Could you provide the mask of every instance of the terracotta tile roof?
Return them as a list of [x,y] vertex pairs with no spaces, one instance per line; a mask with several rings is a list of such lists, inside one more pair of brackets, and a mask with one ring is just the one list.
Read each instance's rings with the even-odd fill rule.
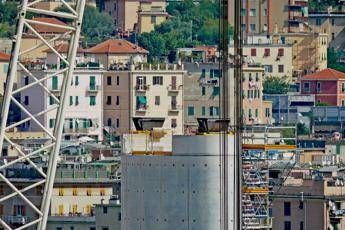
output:
[[[67,53],[68,51],[69,45],[66,43],[62,43],[54,47],[57,51],[63,53]],[[79,47],[77,49],[77,53],[84,53],[87,51]],[[44,49],[44,52],[48,53],[52,53],[54,52],[50,49],[46,49],[45,51]]]
[[118,39],[110,39],[108,40],[93,47],[92,47],[86,51],[89,53],[100,54],[113,54],[122,53],[120,54],[129,53],[148,53],[148,51],[143,48],[132,43],[126,40]]
[[[35,24],[31,24],[31,25],[37,32],[42,33],[64,33],[68,31],[68,30],[65,29],[48,26]],[[31,20],[35,21],[42,22],[59,25],[66,26],[68,25],[65,23],[55,18],[51,18],[41,17],[39,18],[34,18]]]
[[10,55],[9,55],[5,53],[0,52],[0,62],[9,62],[10,60]]
[[321,71],[311,74],[305,76],[300,80],[325,80],[323,81],[331,80],[335,80],[344,79],[345,81],[345,73],[329,68],[328,68]]

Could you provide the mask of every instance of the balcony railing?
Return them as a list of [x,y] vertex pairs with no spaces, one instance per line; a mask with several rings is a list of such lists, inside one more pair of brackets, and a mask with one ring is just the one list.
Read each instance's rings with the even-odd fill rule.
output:
[[30,217],[26,216],[16,215],[18,216],[1,216],[1,219],[5,222],[11,224],[25,224],[31,221],[30,219],[31,219]]
[[172,112],[177,112],[182,109],[182,106],[179,105],[175,102],[171,103],[171,104],[169,108],[169,111]]
[[136,106],[136,111],[140,112],[144,112],[145,111],[148,109],[148,105],[142,104],[140,104]]
[[167,88],[169,92],[178,92],[179,90],[179,86],[175,85],[177,84],[171,84],[173,85],[169,85]]
[[58,94],[56,93],[60,93],[61,89],[58,87],[53,87],[51,86],[49,90],[53,93]]
[[87,92],[90,93],[96,93],[101,90],[101,86],[99,85],[94,85],[92,86],[88,86],[87,88]]
[[148,85],[140,84],[138,86],[137,84],[135,88],[136,90],[136,91],[140,92],[144,92],[149,89],[149,86]]

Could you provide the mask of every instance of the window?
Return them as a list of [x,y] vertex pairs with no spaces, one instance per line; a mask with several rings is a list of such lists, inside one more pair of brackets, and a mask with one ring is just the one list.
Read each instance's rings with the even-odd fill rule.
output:
[[268,10],[266,9],[264,9],[264,16],[267,16],[268,14]]
[[151,24],[156,24],[156,16],[151,16]]
[[29,83],[29,77],[27,75],[24,79],[24,85],[28,85]]
[[270,117],[270,109],[269,108],[265,108],[265,115],[266,119],[268,117]]
[[116,105],[119,105],[120,101],[120,97],[118,96],[116,96]]
[[75,76],[75,85],[78,86],[79,84],[79,76]]
[[109,230],[109,228],[107,227],[102,227],[102,230]]
[[108,118],[107,121],[107,126],[112,126],[112,122],[111,118]]
[[90,100],[89,105],[91,106],[95,106],[96,104],[96,97],[94,96],[90,96]]
[[85,213],[86,215],[90,215],[91,213],[91,205],[86,205],[85,209]]
[[256,9],[250,9],[250,11],[249,15],[253,17],[256,16]]
[[300,225],[299,229],[302,230],[304,230],[304,222],[302,221],[300,221]]
[[63,216],[64,214],[64,204],[63,206],[62,204],[58,206],[58,214],[59,216]]
[[69,99],[69,105],[73,105],[73,96],[70,96]]
[[103,206],[103,214],[107,214],[108,213],[108,209],[107,206]]
[[76,106],[79,105],[79,97],[77,96],[75,96],[75,104]]
[[204,106],[202,106],[201,111],[201,115],[204,116],[206,115],[206,107]]
[[321,18],[316,18],[316,25],[320,26],[321,24]]
[[107,83],[108,87],[110,85],[112,85],[112,77],[111,76],[107,76]]
[[119,76],[117,76],[116,79],[116,85],[119,86],[120,80]]
[[214,73],[213,69],[210,69],[210,78],[213,78],[214,77]]
[[255,117],[258,118],[259,114],[258,113],[258,109],[255,109]]
[[335,19],[332,19],[331,22],[332,26],[336,25],[335,24]]
[[57,227],[56,230],[63,230],[63,228],[61,227]]
[[105,188],[100,188],[100,196],[105,196]]
[[345,81],[344,83],[343,81],[342,86],[341,92],[344,93],[345,91]]
[[241,14],[242,16],[246,16],[246,9],[241,9]]
[[188,106],[188,116],[194,116],[194,106]]
[[310,86],[309,82],[304,82],[303,87],[304,92],[309,92],[310,90]]
[[160,96],[155,96],[155,105],[160,105]]
[[55,123],[55,119],[49,119],[49,128],[54,128]]
[[341,100],[341,106],[344,107],[345,105],[345,100]]
[[174,117],[172,120],[171,118],[171,128],[176,128],[177,126],[177,121]]
[[256,50],[257,49],[253,48],[251,50],[251,56],[256,56]]
[[111,105],[112,101],[112,97],[111,96],[107,96],[106,103],[107,105]]
[[284,56],[284,48],[279,48],[278,51],[278,56],[280,57]]
[[218,116],[219,114],[219,107],[215,106],[210,106],[209,110],[210,116]]
[[121,213],[118,213],[118,221],[121,221]]
[[72,129],[73,129],[73,119],[69,119],[69,128]]
[[284,65],[278,65],[278,72],[280,73],[284,73]]
[[264,24],[263,29],[264,32],[267,32],[268,29],[267,24]]
[[284,216],[291,216],[291,203],[289,202],[284,202]]
[[77,204],[73,204],[75,205],[72,205],[72,214],[75,215],[78,211]]
[[92,194],[92,189],[91,188],[87,188],[86,193],[87,196],[91,196]]
[[284,221],[284,229],[282,230],[291,230],[291,222],[289,221]]
[[317,92],[321,92],[321,82],[317,82],[317,90],[316,88]]
[[266,57],[270,56],[270,49],[269,48],[265,48],[264,51],[264,56]]
[[206,89],[207,88],[203,87],[201,89],[201,94],[203,97],[206,93]]
[[96,90],[96,80],[95,76],[90,76],[90,83],[89,81],[90,90]]
[[53,97],[51,96],[49,96],[49,105],[51,105],[55,104],[55,101]]
[[250,24],[250,31],[255,32],[256,30],[256,24]]
[[204,70],[203,68],[202,71],[200,78],[205,78],[206,72],[205,68]]
[[79,195],[78,194],[78,192],[77,188],[74,187],[72,191],[72,195],[75,196]]
[[153,85],[163,85],[163,77],[161,76],[154,76],[153,79]]
[[273,71],[273,66],[271,65],[264,65],[265,71],[265,72],[272,73]]
[[59,188],[59,196],[64,196],[64,188]]
[[335,33],[332,33],[332,40],[335,40]]
[[304,208],[304,203],[305,202],[301,201],[299,203],[299,209],[303,210],[302,209]]
[[250,107],[248,110],[248,117],[251,118],[252,118],[252,109]]
[[120,126],[119,123],[119,119],[117,117],[116,122],[116,127],[118,128]]
[[24,103],[25,105],[29,105],[29,96],[25,96],[24,99]]
[[58,88],[58,77],[57,76],[53,76],[52,81],[52,88],[53,90],[57,90]]

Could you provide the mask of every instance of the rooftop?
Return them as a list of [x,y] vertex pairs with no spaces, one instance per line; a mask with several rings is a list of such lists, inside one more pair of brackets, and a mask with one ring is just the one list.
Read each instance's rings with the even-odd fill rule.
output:
[[[63,53],[68,53],[69,48],[69,44],[65,43],[62,43],[54,47],[58,52]],[[77,48],[77,53],[84,53],[87,51],[85,50],[80,47]],[[47,49],[43,52],[49,53],[53,53],[54,52],[50,49]]]
[[332,80],[337,80],[344,79],[345,81],[345,73],[329,68],[328,68],[321,71],[304,76],[301,80],[325,80],[323,81]]
[[86,51],[89,53],[96,54],[124,54],[122,53],[132,54],[139,53],[146,54],[149,52],[143,48],[132,43],[126,40],[120,39],[110,39],[108,40],[93,47],[92,47]]
[[6,62],[10,61],[10,55],[9,55],[5,53],[0,52],[0,62]]
[[[36,24],[32,24],[32,26],[37,32],[42,33],[64,33],[68,31],[67,29],[60,28],[44,25]],[[34,21],[46,23],[59,25],[60,26],[68,26],[65,23],[55,18],[37,17],[39,18],[33,18],[32,20]]]

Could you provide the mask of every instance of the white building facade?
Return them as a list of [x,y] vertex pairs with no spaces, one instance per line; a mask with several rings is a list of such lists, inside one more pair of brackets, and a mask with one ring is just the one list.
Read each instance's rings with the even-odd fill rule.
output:
[[[64,138],[68,140],[78,138],[83,136],[87,136],[96,140],[102,140],[102,126],[103,122],[102,109],[102,79],[103,71],[99,69],[89,69],[83,68],[75,70],[71,83],[66,103],[66,117],[64,129]],[[54,96],[50,95],[40,87],[32,86],[21,92],[21,104],[29,111],[33,114],[46,110],[52,110],[42,116],[36,118],[44,127],[52,132],[55,125],[56,113],[56,109],[53,108],[57,102],[54,98],[58,99],[60,98],[63,75],[59,74],[48,79],[42,82],[46,87]],[[23,131],[42,131],[42,128],[32,120],[22,124]],[[33,72],[38,79],[50,76],[55,72],[52,70],[40,70]],[[33,79],[22,72],[21,75],[21,82],[22,86],[28,85],[32,83]],[[22,112],[22,118],[26,118],[26,114]]]

